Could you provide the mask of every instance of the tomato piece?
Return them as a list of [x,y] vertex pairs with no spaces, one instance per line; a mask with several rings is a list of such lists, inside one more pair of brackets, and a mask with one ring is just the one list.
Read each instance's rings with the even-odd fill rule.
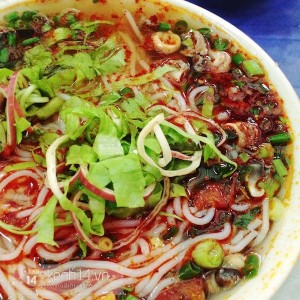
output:
[[164,300],[168,299],[177,300],[205,300],[206,298],[204,283],[204,279],[200,278],[189,280],[180,282],[163,291],[157,296],[156,300]]
[[221,184],[216,182],[207,182],[203,187],[203,188],[199,190],[195,193],[194,200],[195,205],[200,210],[209,208],[213,207],[217,209],[224,209],[228,208],[228,204],[226,194],[224,189],[224,185]]

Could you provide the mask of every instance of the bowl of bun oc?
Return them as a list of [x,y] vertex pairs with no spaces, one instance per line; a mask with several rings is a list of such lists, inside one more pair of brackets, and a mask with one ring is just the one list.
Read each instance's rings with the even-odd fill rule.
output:
[[299,150],[300,137],[299,100],[290,84],[275,62],[252,40],[232,25],[208,11],[187,2],[176,0],[155,1],[133,0],[31,1],[10,0],[0,3],[0,246],[0,294],[2,299],[166,299],[171,297],[175,299],[271,299],[297,261],[300,247],[299,182],[296,178],[300,171]]

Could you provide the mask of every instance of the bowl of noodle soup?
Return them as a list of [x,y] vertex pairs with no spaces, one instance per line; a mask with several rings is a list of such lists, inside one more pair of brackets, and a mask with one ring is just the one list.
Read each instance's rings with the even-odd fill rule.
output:
[[281,285],[296,262],[300,250],[299,183],[296,178],[300,170],[300,161],[296,154],[300,146],[299,99],[290,84],[276,64],[257,44],[229,23],[200,7],[179,0],[151,1],[114,1],[70,0],[28,1],[12,0],[0,2],[0,137],[1,141],[0,158],[0,296],[4,299],[167,299],[251,299],[270,299]]

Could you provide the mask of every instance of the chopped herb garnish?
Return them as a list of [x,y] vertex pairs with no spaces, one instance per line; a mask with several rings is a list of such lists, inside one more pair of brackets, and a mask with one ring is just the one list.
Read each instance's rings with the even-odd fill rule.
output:
[[251,221],[255,218],[257,214],[259,214],[261,210],[260,207],[255,207],[245,214],[241,215],[238,215],[235,219],[233,224],[238,227],[242,229],[247,229],[247,228]]

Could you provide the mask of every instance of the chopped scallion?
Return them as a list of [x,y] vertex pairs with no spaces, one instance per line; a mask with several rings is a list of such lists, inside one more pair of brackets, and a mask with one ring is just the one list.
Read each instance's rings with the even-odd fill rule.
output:
[[17,12],[13,12],[9,14],[4,17],[5,21],[9,23],[13,23],[20,19],[20,18]]
[[182,280],[186,280],[194,278],[197,276],[202,274],[202,268],[195,264],[191,261],[188,261],[187,263],[180,268],[178,277]]
[[34,11],[24,11],[21,17],[21,19],[26,21],[30,21],[33,19],[33,15],[34,16],[38,13]]
[[17,36],[16,38],[16,33],[14,31],[10,31],[9,33],[8,31],[8,42],[9,46],[14,46],[16,44]]
[[271,143],[276,145],[281,144],[285,144],[289,142],[290,140],[291,142],[291,136],[289,132],[281,132],[283,133],[276,134],[272,136],[269,137],[269,139]]
[[227,49],[228,49],[229,45],[229,41],[226,39],[220,38],[216,38],[218,39],[215,39],[213,43],[214,43],[215,50],[216,49],[220,51],[223,51]]
[[158,30],[161,31],[167,31],[171,29],[171,25],[168,23],[162,23],[162,22],[158,24]]
[[253,278],[258,274],[259,266],[259,257],[255,254],[250,254],[247,258],[245,263],[244,270],[244,274],[247,279],[249,279]]
[[244,162],[247,162],[250,158],[250,157],[247,153],[243,152],[239,154],[240,159]]
[[35,37],[27,39],[23,41],[22,40],[22,45],[25,46],[31,45],[40,41],[40,38],[38,37]]
[[204,36],[208,38],[209,38],[212,32],[210,28],[206,28],[204,27],[197,30]]
[[242,53],[237,53],[232,56],[232,60],[236,65],[240,65],[245,59]]
[[188,26],[187,22],[183,20],[180,20],[176,22],[174,26],[174,31],[177,33],[182,33],[186,31],[188,27]]
[[277,173],[280,177],[283,177],[288,175],[288,171],[281,159],[274,159],[273,162],[273,164]]
[[6,63],[8,61],[9,57],[9,55],[8,48],[2,48],[0,51],[0,63]]
[[42,27],[42,29],[41,29],[43,33],[50,31],[52,28],[52,27],[49,23],[45,23]]
[[242,63],[244,69],[247,75],[251,77],[252,76],[257,76],[264,75],[264,71],[263,70],[257,61],[253,59],[249,59],[251,60],[244,60]]

